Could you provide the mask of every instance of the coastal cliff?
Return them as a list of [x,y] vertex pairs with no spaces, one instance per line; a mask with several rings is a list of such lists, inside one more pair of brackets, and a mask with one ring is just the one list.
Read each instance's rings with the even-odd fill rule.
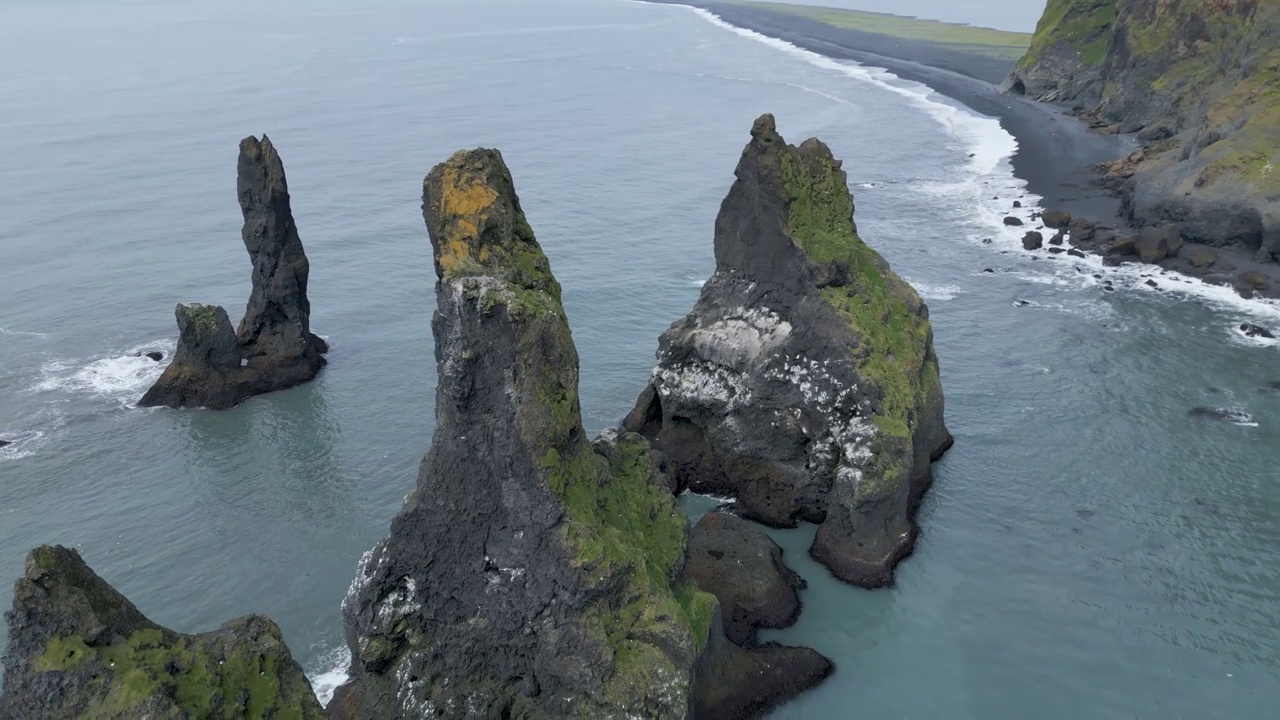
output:
[[252,263],[252,292],[238,330],[233,332],[225,309],[215,305],[178,305],[175,312],[179,329],[178,348],[169,366],[138,403],[142,406],[229,408],[252,396],[301,384],[314,378],[325,363],[326,342],[310,332],[310,306],[307,294],[309,264],[293,219],[282,160],[266,135],[260,140],[251,136],[240,142],[236,187],[244,222],[241,234]]
[[715,223],[716,268],[691,313],[660,337],[657,368],[623,427],[648,437],[666,457],[678,488],[736,497],[742,515],[776,527],[794,526],[799,520],[821,523],[810,552],[839,578],[865,587],[889,584],[895,563],[911,550],[915,538],[914,511],[931,478],[930,465],[952,442],[943,420],[943,398],[926,305],[858,235],[845,173],[826,145],[813,138],[793,147],[780,138],[771,115],[757,119]]
[[578,397],[578,360],[556,281],[520,206],[509,172],[497,150],[461,151],[433,169],[424,180],[423,211],[434,252],[437,310],[432,320],[438,371],[435,432],[413,491],[385,539],[363,557],[343,609],[352,660],[351,680],[337,691],[329,709],[332,718],[509,717],[608,717],[685,718],[695,706],[707,717],[741,717],[744,710],[768,705],[761,684],[783,697],[808,686],[804,682],[757,683],[748,675],[729,671],[727,657],[789,677],[795,675],[789,655],[771,664],[724,640],[716,598],[682,577],[688,526],[644,437],[611,431],[593,443],[585,438]]
[[1280,115],[1280,5],[1273,0],[1050,0],[1029,50],[1007,79],[1003,88],[1041,100],[1077,103],[1096,128],[1109,132],[1136,133],[1146,147],[1109,166],[1107,175],[1125,199],[1124,212],[1135,227],[1174,222],[1185,241],[1220,247],[1239,247],[1253,251],[1260,262],[1280,260]]
[[216,631],[194,635],[180,634],[152,622],[86,565],[74,549],[42,545],[27,556],[24,575],[16,582],[13,609],[6,614],[10,641],[4,656],[4,686],[0,698],[0,717],[25,720],[133,720],[137,718],[184,718],[321,720],[325,715],[299,665],[293,659],[276,624],[266,617],[249,616],[228,622]]

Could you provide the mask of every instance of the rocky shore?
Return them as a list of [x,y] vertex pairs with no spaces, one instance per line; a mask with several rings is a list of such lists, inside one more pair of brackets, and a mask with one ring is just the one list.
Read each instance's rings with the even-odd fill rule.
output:
[[[1276,24],[1277,8],[1253,1],[1232,4],[1229,20],[1205,29],[1207,46],[1189,41],[1153,45],[1187,49],[1176,57],[1157,54],[1133,58],[1133,79],[1124,70],[1131,57],[1124,54],[1135,18],[1149,18],[1161,33],[1192,32],[1198,24],[1176,21],[1192,4],[1179,2],[1153,8],[1154,0],[1108,0],[1099,3],[1054,0],[1026,58],[1015,65],[923,41],[911,41],[844,28],[752,2],[650,0],[704,8],[728,22],[832,58],[858,61],[924,84],[982,114],[996,118],[1019,144],[1011,163],[1017,176],[1025,180],[1027,191],[1044,199],[1042,208],[1014,208],[1011,196],[1009,211],[1032,230],[1045,233],[1037,213],[1057,209],[1124,238],[1172,224],[1178,228],[1186,252],[1210,251],[1217,256],[1209,270],[1201,266],[1211,254],[1199,252],[1194,263],[1180,251],[1161,260],[1158,267],[1234,288],[1251,297],[1280,297],[1280,268],[1273,251],[1263,252],[1265,218],[1274,217],[1280,195],[1264,187],[1280,175],[1260,174],[1267,164],[1250,161],[1238,168],[1229,161],[1236,143],[1270,143],[1272,163],[1280,140],[1267,133],[1280,124],[1267,121],[1277,104],[1267,105],[1266,79],[1276,73],[1276,43],[1262,40]],[[1081,50],[1128,82],[1122,100],[1098,105],[1097,73],[1081,72]],[[1194,73],[1197,60],[1209,57],[1216,47],[1228,64],[1240,60],[1239,70],[1220,73],[1230,87],[1206,87],[1200,81],[1215,75]],[[1215,142],[1202,159],[1190,164],[1172,161],[1216,138],[1237,138],[1229,142]],[[1209,94],[1221,111],[1197,115],[1199,90]],[[1106,257],[1110,247],[1081,238],[1078,251]],[[1104,6],[1114,8],[1117,2],[1128,3],[1118,27]],[[1222,33],[1227,24],[1247,31],[1228,44]],[[1163,63],[1173,69],[1163,82],[1151,73]],[[1202,123],[1228,116],[1232,119],[1205,130]],[[1244,155],[1256,160],[1256,147]],[[1148,127],[1135,123],[1149,116]],[[1203,174],[1209,164],[1220,170]]]
[[307,295],[309,264],[294,222],[282,161],[268,137],[247,137],[240,144],[237,173],[237,191],[244,222],[241,235],[252,262],[252,292],[238,330],[233,330],[227,312],[219,306],[179,304],[175,311],[179,332],[178,347],[166,371],[138,402],[139,406],[230,408],[252,396],[291,387],[312,380],[326,363],[327,343],[310,332],[310,305]]

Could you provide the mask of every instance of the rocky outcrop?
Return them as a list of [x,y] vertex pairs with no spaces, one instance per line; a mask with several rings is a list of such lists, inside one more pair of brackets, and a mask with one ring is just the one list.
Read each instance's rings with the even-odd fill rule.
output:
[[[712,699],[732,677],[712,676],[736,653],[723,637],[716,600],[681,576],[687,541],[686,522],[645,439],[632,433],[608,433],[592,444],[584,437],[578,395],[578,359],[555,279],[520,206],[509,172],[497,150],[459,152],[432,170],[423,182],[424,214],[435,257],[437,309],[432,321],[437,360],[436,429],[414,490],[383,541],[364,556],[342,609],[353,660],[349,682],[338,690],[329,709],[333,718],[508,717],[609,717],[684,718],[695,705],[716,714],[732,709]],[[793,668],[778,668],[789,688],[796,684]],[[695,665],[711,675],[696,678]]]
[[679,488],[736,496],[742,515],[775,526],[794,526],[800,519],[821,524],[810,552],[842,579],[868,587],[887,584],[897,561],[911,550],[915,534],[913,511],[931,480],[930,465],[952,442],[943,422],[943,400],[926,305],[857,234],[844,171],[825,145],[814,138],[792,147],[777,134],[771,115],[757,119],[736,171],[736,179],[717,216],[715,238],[716,269],[691,313],[660,338],[657,368],[623,427],[648,437],[663,454]]
[[1044,100],[1078,102],[1092,126],[1118,132],[1136,132],[1146,146],[1107,168],[1114,187],[1122,191],[1127,219],[1136,227],[1174,222],[1187,242],[1248,248],[1261,260],[1275,260],[1280,253],[1280,129],[1280,13],[1280,4],[1267,0],[1050,0],[1028,51],[1005,83],[1006,89]]
[[1025,250],[1033,250],[1040,249],[1043,245],[1044,239],[1042,233],[1035,231],[1029,231],[1022,237],[1022,244]]
[[247,137],[240,144],[237,184],[239,202],[244,220],[241,236],[252,261],[252,291],[238,331],[232,333],[228,314],[219,306],[179,305],[176,312],[180,334],[177,353],[155,385],[138,401],[140,406],[229,408],[254,395],[292,387],[313,379],[325,363],[326,342],[310,332],[310,308],[307,292],[309,265],[294,223],[282,161],[268,138]]
[[181,634],[155,624],[88,567],[73,548],[41,546],[27,556],[24,575],[16,582],[13,609],[6,614],[10,642],[4,657],[4,686],[0,698],[0,717],[27,720],[133,720],[137,718],[287,718],[318,720],[325,715],[299,665],[293,660],[274,621],[258,615],[230,621],[216,631],[195,635]]
[[804,587],[804,581],[782,562],[782,549],[759,527],[737,516],[715,512],[703,516],[690,532],[685,573],[702,590],[714,594],[720,605],[725,635],[734,643],[746,647],[755,646],[757,628],[782,628],[793,624],[801,611],[797,590]]

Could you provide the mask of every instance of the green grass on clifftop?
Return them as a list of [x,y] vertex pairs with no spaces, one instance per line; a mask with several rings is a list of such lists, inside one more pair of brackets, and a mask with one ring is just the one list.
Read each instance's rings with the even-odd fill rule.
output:
[[741,4],[760,7],[777,13],[807,18],[840,28],[851,29],[903,39],[934,44],[958,51],[1011,60],[1019,58],[1027,49],[1031,40],[1031,34],[1014,32],[880,13],[813,6],[739,0],[729,0],[730,4]]
[[1061,42],[1075,49],[1083,65],[1092,66],[1102,63],[1106,52],[1110,29],[1116,18],[1118,0],[1049,0],[1030,43],[1029,48],[1018,64],[1022,69],[1028,67],[1038,60],[1047,49]]

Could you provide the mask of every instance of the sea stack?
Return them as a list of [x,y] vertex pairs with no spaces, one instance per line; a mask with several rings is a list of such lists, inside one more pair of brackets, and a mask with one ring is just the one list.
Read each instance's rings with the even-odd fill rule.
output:
[[[758,703],[751,677],[734,677],[725,657],[752,657],[723,638],[716,599],[682,577],[688,526],[642,436],[609,432],[592,444],[584,436],[578,396],[578,359],[556,281],[520,206],[509,172],[496,149],[458,152],[430,172],[423,183],[424,214],[434,252],[437,308],[432,320],[438,372],[435,433],[416,485],[386,538],[363,557],[343,608],[352,661],[350,680],[335,693],[329,712],[334,719],[449,717],[613,717],[686,718],[694,707],[711,707],[709,717],[741,717],[712,697],[739,686]],[[710,668],[728,677],[724,682],[697,680]],[[809,687],[792,679],[791,692]]]
[[857,234],[845,173],[826,145],[812,137],[797,147],[789,145],[778,135],[772,115],[757,118],[715,225],[715,268],[692,312],[660,337],[657,368],[623,427],[646,436],[665,456],[678,488],[737,497],[740,514],[775,527],[791,527],[801,520],[820,524],[810,553],[843,580],[870,588],[891,583],[894,564],[911,550],[915,538],[914,511],[931,480],[930,466],[953,442],[943,420],[943,399],[927,306]]
[[285,718],[319,720],[325,716],[300,666],[294,661],[275,623],[262,616],[249,616],[228,622],[216,631],[195,635],[178,634],[147,619],[134,605],[89,568],[74,549],[42,545],[27,556],[24,576],[16,581],[13,609],[6,614],[10,642],[4,657],[4,684],[0,699],[0,717],[27,720],[122,720],[136,718]]
[[[176,311],[180,333],[177,353],[156,384],[139,400],[139,406],[230,408],[251,396],[291,387],[313,379],[325,363],[326,343],[310,331],[307,291],[309,265],[291,213],[290,200],[282,161],[266,135],[260,140],[251,136],[240,142],[237,178],[238,198],[244,220],[241,236],[252,262],[252,288],[246,311],[237,331],[228,338],[229,320],[221,306],[179,305]],[[229,348],[229,341],[234,341],[234,359]]]

